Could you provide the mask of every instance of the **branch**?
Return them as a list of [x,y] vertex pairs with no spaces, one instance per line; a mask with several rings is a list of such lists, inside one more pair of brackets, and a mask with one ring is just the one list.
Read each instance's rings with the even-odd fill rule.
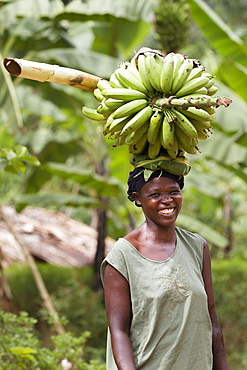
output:
[[166,108],[179,107],[183,109],[186,109],[190,107],[202,108],[205,107],[205,108],[212,107],[216,107],[216,108],[223,104],[224,107],[228,107],[232,102],[233,101],[224,97],[216,97],[206,96],[202,95],[201,97],[199,96],[195,98],[191,97],[181,98],[176,98],[176,96],[171,96],[168,98],[158,98],[153,100],[153,105],[158,106],[156,107]]
[[21,77],[34,80],[41,82],[53,82],[61,84],[79,88],[86,91],[93,92],[96,87],[98,82],[101,78],[97,76],[88,73],[73,69],[50,64],[28,61],[23,59],[11,58],[5,58],[3,63],[6,70],[12,75],[17,77]]

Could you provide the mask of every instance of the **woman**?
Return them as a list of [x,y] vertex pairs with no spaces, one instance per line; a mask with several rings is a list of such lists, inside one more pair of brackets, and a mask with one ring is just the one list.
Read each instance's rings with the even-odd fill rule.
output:
[[221,329],[216,314],[213,293],[208,243],[198,235],[176,227],[175,222],[181,209],[182,203],[181,191],[184,185],[183,177],[174,176],[164,171],[156,171],[145,181],[143,168],[137,168],[129,174],[128,186],[129,199],[142,208],[145,218],[144,223],[124,237],[118,240],[102,264],[102,279],[104,284],[106,312],[109,326],[107,348],[107,370],[210,370],[228,370]]

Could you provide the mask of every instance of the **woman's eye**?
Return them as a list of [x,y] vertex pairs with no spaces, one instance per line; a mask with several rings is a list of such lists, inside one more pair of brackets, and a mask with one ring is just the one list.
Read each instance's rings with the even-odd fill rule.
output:
[[173,190],[175,191],[171,191],[170,194],[175,195],[180,194],[180,191],[178,190]]

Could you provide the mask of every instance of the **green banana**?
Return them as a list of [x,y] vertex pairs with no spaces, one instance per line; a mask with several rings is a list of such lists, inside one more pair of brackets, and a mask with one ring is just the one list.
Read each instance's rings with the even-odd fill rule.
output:
[[147,145],[147,133],[145,132],[141,138],[140,138],[138,142],[134,144],[129,146],[129,152],[135,155],[142,153],[145,149]]
[[186,146],[192,146],[193,143],[192,140],[191,136],[189,136],[182,130],[181,129],[179,126],[176,126],[176,135],[178,142],[182,144],[182,147],[184,143],[185,145]]
[[[126,88],[130,88],[141,92],[148,96],[149,92],[148,91],[145,87],[141,79],[137,78],[135,74],[133,72],[134,67],[130,67],[126,69],[122,68],[119,68],[118,70],[117,77],[121,84],[125,86]],[[136,73],[139,73],[137,69],[134,69],[138,72]],[[132,68],[132,72],[130,72],[131,68]]]
[[203,130],[205,129],[210,130],[212,127],[210,121],[204,121],[196,120],[192,118],[190,118],[191,123],[192,123],[197,130],[200,129],[198,130]]
[[196,67],[192,69],[188,77],[187,81],[188,81],[201,76],[203,72],[204,68],[201,66],[197,67]]
[[138,68],[141,78],[142,82],[145,87],[150,93],[152,96],[154,92],[155,91],[149,80],[148,75],[146,69],[145,56],[144,54],[140,54],[138,57],[137,62],[138,60]]
[[206,140],[208,137],[207,131],[205,129],[201,130],[197,129],[198,137],[199,140]]
[[147,99],[147,96],[143,93],[140,91],[128,88],[107,88],[109,89],[102,90],[102,95],[107,98],[120,99],[118,100],[131,101],[137,99]]
[[214,87],[215,82],[212,78],[211,80],[209,80],[207,84],[204,86],[208,89],[210,89],[213,85]]
[[126,135],[136,130],[144,124],[149,121],[153,111],[152,107],[148,105],[149,106],[147,106],[143,108],[130,119],[123,129],[122,132],[123,135]]
[[124,100],[110,98],[106,98],[108,99],[105,99],[104,103],[108,108],[113,109],[113,110],[118,108],[122,105],[126,103]]
[[161,141],[161,145],[162,145],[164,149],[171,148],[174,144],[175,125],[174,122],[171,122],[167,113],[168,112],[164,112],[164,117],[162,122],[160,139]]
[[110,86],[114,88],[124,88],[124,85],[120,83],[120,82],[116,75],[117,75],[117,69],[111,76],[109,82],[110,80]]
[[104,98],[103,100],[98,106],[96,110],[98,114],[99,113],[102,114],[106,117],[108,117],[112,112],[113,114],[113,110],[107,106],[105,104]]
[[180,141],[179,137],[176,139],[178,140],[178,144],[179,148],[183,148],[181,149],[183,150],[189,154],[196,154],[198,151],[196,147],[192,145],[187,145],[186,142],[182,143]]
[[113,119],[108,128],[109,133],[116,133],[114,132],[122,131],[123,128],[130,119],[133,116],[129,116],[125,117],[116,119]]
[[[179,150],[178,142],[177,137],[175,132],[174,134],[174,138],[173,145],[172,147],[168,147],[166,150],[169,156],[173,159],[175,159],[177,157]],[[173,125],[175,125],[174,122]]]
[[107,120],[107,119],[104,115],[97,112],[97,110],[89,107],[83,106],[82,108],[82,112],[84,115],[86,117],[93,120],[97,121],[106,122]]
[[217,87],[215,85],[211,86],[207,91],[207,94],[211,96],[215,95],[218,91],[218,87]]
[[158,136],[154,144],[152,144],[148,143],[148,155],[149,159],[154,159],[159,155],[161,148],[161,141],[159,136]]
[[178,90],[183,86],[189,75],[193,67],[193,60],[191,59],[184,59],[183,63],[180,66],[177,72],[174,76],[172,83],[171,92],[172,95],[175,95]]
[[170,53],[166,55],[163,62],[163,67],[161,71],[160,78],[160,85],[162,90],[161,91],[166,95],[170,95],[171,93],[171,89],[173,77],[174,65],[174,53]]
[[173,75],[174,79],[175,77],[177,74],[177,73],[181,66],[184,62],[186,57],[183,55],[179,53],[171,53],[174,55],[172,56],[174,60],[173,71]]
[[179,108],[174,109],[173,107],[171,110],[174,114],[175,114],[177,118],[176,122],[176,126],[181,127],[179,128],[189,136],[193,138],[197,138],[198,137],[197,132],[195,128],[188,118],[181,112]]
[[136,130],[126,136],[125,143],[128,145],[132,145],[137,143],[143,135],[145,132],[146,134],[149,124],[150,123],[146,122],[140,127]]
[[122,105],[113,112],[113,118],[120,118],[128,116],[128,115],[136,113],[146,107],[148,103],[146,99],[136,99],[138,100],[133,100],[129,102],[127,102],[123,105]]
[[145,60],[146,65],[146,69],[150,83],[156,91],[162,91],[161,88],[160,79],[160,75],[163,68],[163,62],[164,58],[155,53],[149,52],[151,53],[147,53]]
[[164,115],[162,111],[158,110],[155,110],[150,118],[149,125],[147,132],[147,138],[150,145],[154,145],[158,136],[160,135],[160,130],[162,123]]
[[110,82],[104,79],[100,79],[97,83],[97,88],[99,88],[102,92],[105,88],[106,89],[111,87]]
[[200,76],[191,80],[186,81],[182,87],[176,92],[176,96],[179,97],[195,93],[197,90],[205,86],[209,80],[207,77]]
[[196,94],[198,94],[207,95],[208,93],[208,89],[205,87],[203,87],[201,88],[197,90],[196,89]]
[[216,111],[216,108],[214,107],[203,107],[202,109],[206,110],[205,111],[211,115],[214,115]]
[[99,88],[95,88],[97,89],[94,89],[93,94],[96,99],[100,102],[104,99],[104,96],[102,94],[100,89]]
[[177,106],[177,111],[188,117],[198,120],[203,121],[212,121],[214,117],[205,110],[200,108],[193,107],[189,107],[189,108],[184,110],[178,107]]

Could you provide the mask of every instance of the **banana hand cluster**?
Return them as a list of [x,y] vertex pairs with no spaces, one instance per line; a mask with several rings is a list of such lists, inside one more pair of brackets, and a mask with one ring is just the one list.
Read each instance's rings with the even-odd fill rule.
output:
[[128,145],[132,157],[131,162],[135,167],[141,165],[148,169],[163,168],[178,175],[187,174],[191,168],[185,154],[196,154],[199,150],[199,141],[207,139],[212,128],[211,124],[214,119],[215,110],[219,105],[229,106],[231,100],[224,98],[214,97],[218,90],[214,83],[214,76],[206,72],[204,68],[199,61],[177,53],[170,53],[164,56],[158,51],[143,47],[130,61],[122,63],[112,74],[109,81],[103,79],[99,80],[97,87],[94,91],[94,95],[99,103],[98,107],[94,109],[84,106],[82,110],[85,116],[94,120],[104,122],[103,134],[116,141],[113,146]]

